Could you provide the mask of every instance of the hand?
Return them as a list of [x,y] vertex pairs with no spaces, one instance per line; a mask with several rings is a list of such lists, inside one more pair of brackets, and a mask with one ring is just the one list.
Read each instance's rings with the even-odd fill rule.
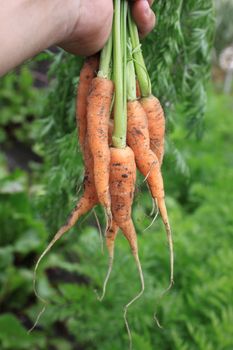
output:
[[[58,44],[69,52],[79,55],[90,55],[100,50],[104,45],[111,31],[113,14],[113,4],[112,0],[94,0],[90,1],[84,0],[74,0],[70,2],[71,7],[70,8],[69,26],[71,26],[71,30],[67,31],[62,42]],[[155,24],[155,16],[150,7],[154,0],[129,0],[130,4],[132,7],[132,13],[139,30],[140,36],[143,37],[151,31]],[[74,21],[70,21],[72,17]]]

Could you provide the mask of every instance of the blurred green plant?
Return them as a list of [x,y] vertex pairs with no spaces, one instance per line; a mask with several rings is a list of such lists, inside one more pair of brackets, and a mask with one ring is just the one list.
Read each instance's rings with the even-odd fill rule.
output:
[[44,96],[41,90],[34,87],[34,78],[29,68],[25,65],[19,69],[17,74],[13,72],[6,75],[0,80],[0,97],[1,95],[0,104],[1,115],[0,122],[0,144],[6,142],[10,142],[9,136],[19,141],[29,144],[36,140],[38,133],[37,124],[32,122],[35,116],[39,116],[42,110]]
[[181,106],[180,111],[185,117],[185,125],[189,134],[194,133],[199,138],[203,132],[203,118],[206,106],[206,84],[209,79],[210,73],[211,51],[212,51],[214,36],[214,22],[215,18],[214,14],[213,1],[192,0],[188,1],[179,0],[169,1],[158,0],[154,3],[153,8],[156,14],[158,24],[154,29],[153,34],[149,35],[143,42],[143,46],[144,54],[151,78],[154,92],[160,99],[166,109],[169,120],[169,128],[173,129],[179,123],[178,116],[175,112],[177,102]]

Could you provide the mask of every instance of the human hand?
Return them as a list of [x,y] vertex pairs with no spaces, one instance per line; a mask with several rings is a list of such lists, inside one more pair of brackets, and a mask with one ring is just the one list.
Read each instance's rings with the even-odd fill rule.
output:
[[[70,16],[67,17],[69,22],[66,31],[64,35],[64,38],[59,45],[69,52],[80,55],[90,55],[100,50],[104,45],[111,31],[113,14],[113,4],[112,0],[94,0],[90,1],[84,0],[71,0],[69,5],[70,7]],[[137,24],[141,38],[149,33],[153,28],[155,24],[155,16],[150,7],[154,0],[129,0],[130,4],[132,7],[132,14]]]

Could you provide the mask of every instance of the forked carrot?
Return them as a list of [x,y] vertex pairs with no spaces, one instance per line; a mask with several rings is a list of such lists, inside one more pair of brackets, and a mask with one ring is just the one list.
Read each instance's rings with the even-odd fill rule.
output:
[[141,282],[141,291],[124,307],[124,317],[125,323],[129,337],[130,345],[130,350],[132,346],[132,339],[127,318],[127,311],[130,305],[138,299],[143,294],[144,288],[144,280],[138,253],[137,236],[131,216],[131,210],[133,201],[136,179],[136,167],[134,153],[130,147],[127,147],[122,149],[118,148],[111,148],[110,178],[110,190],[112,205],[112,213],[114,222],[119,226],[130,245],[132,253],[135,259],[139,273]]
[[86,116],[87,108],[87,98],[92,80],[95,76],[98,68],[99,63],[99,59],[98,55],[92,55],[94,56],[87,57],[82,68],[80,72],[79,84],[77,89],[76,108],[76,120],[77,124],[78,132],[79,143],[82,151],[84,151],[84,146],[86,134],[87,126]]
[[84,157],[85,171],[83,183],[83,187],[84,191],[82,196],[77,203],[75,207],[68,218],[67,221],[58,231],[38,260],[35,269],[35,273],[41,260],[44,256],[52,247],[56,241],[60,239],[66,232],[72,228],[81,216],[85,214],[89,211],[98,203],[98,199],[97,194],[95,189],[93,169],[93,160],[88,143],[86,138],[84,150]]
[[85,173],[83,183],[84,192],[82,196],[79,200],[72,212],[68,218],[66,223],[61,227],[50,242],[47,247],[42,253],[38,259],[34,271],[33,284],[35,295],[43,302],[44,306],[42,310],[39,314],[37,318],[35,323],[31,329],[30,332],[34,329],[38,322],[40,317],[45,310],[45,306],[47,303],[38,293],[36,287],[36,275],[38,267],[40,263],[43,258],[49,251],[52,247],[66,232],[72,228],[81,216],[85,214],[90,210],[98,203],[98,199],[97,194],[95,189],[93,169],[93,160],[88,143],[87,137],[85,141],[84,153]]

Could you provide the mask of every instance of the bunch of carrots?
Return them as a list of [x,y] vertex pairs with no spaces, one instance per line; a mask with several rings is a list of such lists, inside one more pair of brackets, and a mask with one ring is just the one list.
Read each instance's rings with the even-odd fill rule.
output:
[[106,44],[101,53],[87,58],[84,63],[80,76],[77,94],[77,111],[76,115],[79,143],[83,155],[85,170],[83,185],[83,194],[69,217],[65,225],[61,227],[39,259],[35,268],[35,274],[41,260],[57,240],[75,224],[79,218],[99,204],[104,208],[107,222],[105,235],[109,258],[109,266],[107,275],[104,282],[102,295],[99,299],[103,299],[113,263],[115,239],[120,228],[129,243],[138,268],[141,282],[141,292],[125,306],[124,313],[125,322],[130,341],[130,348],[132,344],[130,331],[126,316],[128,307],[144,292],[144,280],[138,253],[137,236],[131,214],[135,188],[137,169],[145,178],[155,205],[160,213],[166,230],[170,253],[170,283],[168,289],[173,285],[173,245],[171,231],[166,207],[163,180],[161,169],[164,152],[165,118],[164,113],[159,101],[151,92],[151,84],[142,54],[137,27],[132,18],[127,0],[114,0],[114,16],[112,32]]

